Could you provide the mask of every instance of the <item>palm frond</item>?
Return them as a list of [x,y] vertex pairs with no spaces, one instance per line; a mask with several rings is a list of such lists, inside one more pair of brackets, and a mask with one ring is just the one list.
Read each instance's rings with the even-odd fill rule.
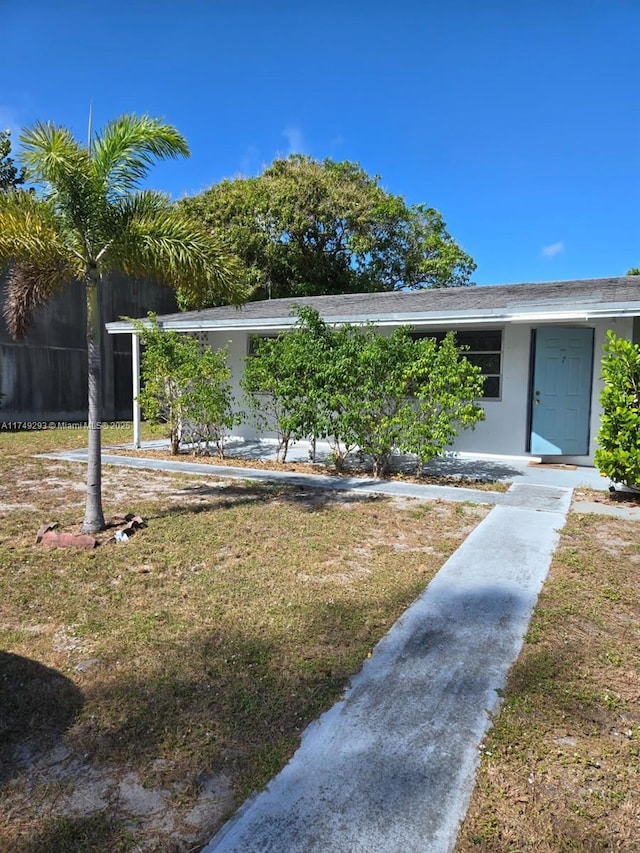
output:
[[38,122],[31,128],[23,130],[19,138],[24,148],[19,157],[27,170],[28,179],[33,182],[57,186],[60,181],[65,182],[70,173],[76,172],[80,164],[88,163],[87,151],[74,138],[70,130],[61,126],[57,126],[50,122]]
[[[112,247],[122,245],[131,226],[132,221],[141,217],[163,215],[170,209],[171,205],[168,195],[150,190],[145,190],[129,194],[119,199],[114,203],[107,203],[104,207],[100,222],[101,241],[96,244],[95,260],[104,266],[114,254]],[[117,261],[118,267],[121,262]]]
[[181,291],[194,306],[212,297],[221,302],[240,304],[248,298],[249,294],[237,261],[229,255],[218,241],[164,197],[164,205],[162,195],[148,193],[131,196],[123,206],[123,220],[127,219],[127,228],[122,231],[120,240],[113,245],[111,261],[132,276],[150,276],[157,281]]
[[60,214],[72,228],[83,235],[86,243],[90,244],[92,235],[96,230],[106,203],[106,199],[101,183],[97,178],[87,149],[76,141],[68,129],[48,123],[37,123],[32,129],[24,131],[20,138],[24,148],[21,158],[32,181],[43,184],[45,198],[55,204]]
[[51,206],[25,191],[13,193],[0,195],[0,266],[10,265],[6,297],[3,311],[9,330],[14,337],[20,338],[24,335],[31,321],[33,310],[48,299],[53,292],[83,272],[80,258],[75,258],[65,243]]
[[155,161],[183,156],[188,157],[190,152],[186,141],[176,128],[157,119],[147,116],[123,115],[107,124],[101,134],[96,136],[91,155],[97,175],[102,182],[109,195],[122,195],[135,189],[146,175]]
[[150,218],[167,215],[172,216],[175,207],[167,193],[151,190],[140,190],[129,194],[112,207],[125,225],[137,219]]
[[32,323],[35,309],[41,305],[45,304],[58,289],[69,280],[69,271],[61,260],[51,257],[48,265],[24,262],[11,267],[7,277],[7,285],[3,313],[10,334],[18,341],[24,337]]
[[0,194],[0,264],[26,261],[56,254],[70,258],[71,254],[61,233],[61,223],[52,204],[41,200],[28,191],[21,190],[16,192]]

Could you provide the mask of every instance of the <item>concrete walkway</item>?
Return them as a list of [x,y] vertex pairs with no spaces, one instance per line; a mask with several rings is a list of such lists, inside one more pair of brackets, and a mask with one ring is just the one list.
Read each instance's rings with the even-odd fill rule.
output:
[[306,730],[297,753],[264,792],[245,804],[202,853],[380,853],[450,853],[471,797],[478,760],[478,747],[496,709],[510,667],[517,656],[569,506],[571,490],[554,487],[514,485],[505,505],[494,508],[438,573],[421,597],[411,606],[378,645],[339,703]]
[[[378,480],[371,478],[299,473],[197,461],[196,457],[176,459],[110,454],[107,446],[102,453],[102,460],[104,464],[194,475],[265,482],[277,481],[300,486],[401,496],[462,502],[467,501],[495,505],[509,503],[510,498],[504,493],[452,486],[437,486],[398,480]],[[525,459],[509,457],[483,457],[467,454],[457,454],[435,459],[425,467],[425,474],[446,478],[464,477],[464,479],[573,488],[583,486],[598,490],[607,490],[609,482],[593,468],[570,466],[539,465]],[[275,442],[267,440],[232,444],[227,462],[235,454],[246,463],[252,461],[272,461],[275,457]],[[45,458],[63,459],[68,461],[87,462],[87,449],[80,449],[42,454]],[[297,442],[288,453],[290,461],[308,461],[309,442]],[[144,442],[144,449],[169,449],[167,440]],[[325,460],[330,448],[319,444],[318,459]],[[123,445],[117,450],[125,451],[132,446]]]
[[[574,485],[606,486],[591,469],[540,468],[537,472],[511,470],[512,485],[507,493],[429,486],[409,483],[315,476],[175,461],[126,457],[105,453],[104,463],[205,475],[284,481],[303,485],[493,504],[493,509],[451,557],[422,594],[381,641],[348,688],[342,700],[305,730],[297,753],[261,794],[246,802],[210,842],[202,853],[423,853],[451,853],[473,789],[482,738],[489,727],[510,668],[517,656],[568,510]],[[51,456],[84,461],[87,451],[75,451]]]
[[[508,494],[477,489],[452,486],[440,486],[397,480],[378,480],[371,478],[310,474],[199,462],[192,456],[189,460],[120,455],[108,452],[117,448],[104,448],[102,455],[103,464],[141,469],[158,470],[191,475],[259,482],[283,482],[304,487],[383,494],[387,495],[495,505],[509,505],[512,499]],[[489,481],[568,488],[584,487],[607,493],[610,481],[595,469],[587,467],[539,464],[534,461],[509,457],[481,457],[469,454],[458,454],[431,461],[425,468],[426,474],[450,478],[460,477]],[[611,515],[622,519],[640,521],[640,504],[616,504],[583,500],[572,505],[575,512]],[[245,461],[253,459],[272,461],[275,454],[273,441],[244,442],[237,455]],[[86,448],[41,454],[45,458],[82,462],[87,460]],[[298,442],[290,454],[292,461],[308,461],[308,447],[306,442]],[[168,441],[145,442],[145,449],[168,448]],[[127,450],[131,445],[122,445],[118,450]],[[321,450],[320,458],[327,454]]]

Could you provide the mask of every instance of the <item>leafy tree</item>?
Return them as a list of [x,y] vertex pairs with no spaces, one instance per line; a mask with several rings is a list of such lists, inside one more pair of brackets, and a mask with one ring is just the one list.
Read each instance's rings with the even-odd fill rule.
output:
[[174,127],[147,116],[124,115],[112,121],[85,146],[77,141],[68,129],[43,122],[22,133],[22,159],[28,179],[41,189],[37,194],[21,191],[0,194],[0,264],[11,263],[4,314],[14,337],[25,335],[34,309],[64,285],[75,280],[86,292],[87,314],[89,452],[87,476],[87,494],[83,532],[94,532],[104,527],[101,493],[101,325],[98,291],[106,285],[105,273],[117,269],[133,276],[148,277],[186,292],[194,299],[213,288],[220,298],[237,304],[246,295],[218,243],[162,193],[137,189],[155,161],[190,154],[186,141]]
[[10,130],[0,131],[0,193],[18,189],[25,181],[24,170],[19,170],[16,166],[13,159],[10,155],[11,149]]
[[640,276],[640,267],[635,267],[630,269],[626,272],[626,276]]
[[191,385],[188,398],[186,440],[193,445],[195,453],[209,455],[211,444],[215,446],[218,456],[222,459],[225,454],[225,441],[234,425],[240,424],[244,416],[234,411],[234,401],[229,381],[232,371],[228,368],[225,350],[205,349],[201,354],[199,365],[198,381]]
[[401,409],[400,418],[403,422],[399,445],[403,451],[416,455],[417,461],[417,472],[421,473],[424,465],[451,444],[461,429],[472,428],[485,417],[484,410],[475,401],[481,397],[484,383],[480,367],[472,364],[464,356],[464,350],[458,347],[454,333],[449,333],[439,344],[434,338],[425,338],[414,342],[414,356],[407,368],[403,379],[408,397],[408,405]]
[[603,411],[597,442],[599,446],[595,454],[595,464],[600,472],[614,481],[635,488],[640,484],[640,347],[623,338],[616,337],[613,331],[608,331],[602,363],[602,377],[605,383],[600,397]]
[[229,380],[231,375],[224,350],[216,350],[201,345],[197,339],[171,330],[163,330],[158,324],[154,314],[149,314],[149,324],[134,322],[144,346],[141,370],[143,386],[138,399],[144,414],[152,423],[163,423],[167,425],[172,455],[178,455],[182,442],[187,440],[208,452],[210,442],[214,443],[220,456],[224,456],[224,439],[227,432],[239,419],[234,414]]
[[317,434],[317,402],[310,393],[313,385],[313,377],[319,362],[313,351],[316,343],[310,330],[306,328],[295,328],[279,334],[277,337],[254,337],[252,341],[253,353],[246,359],[244,372],[241,382],[250,413],[258,429],[276,432],[278,440],[276,459],[285,462],[289,446],[292,441]]
[[430,338],[414,341],[405,327],[388,336],[382,335],[372,326],[362,328],[350,325],[335,328],[327,325],[314,310],[307,307],[300,310],[296,326],[274,338],[256,340],[256,354],[248,358],[243,384],[259,427],[274,429],[279,437],[278,458],[284,461],[289,441],[305,437],[326,438],[330,442],[336,467],[342,469],[349,454],[356,447],[371,457],[375,476],[382,476],[388,473],[393,452],[413,453],[418,457],[418,468],[448,445],[462,429],[472,427],[484,417],[484,411],[475,401],[482,393],[483,380],[480,368],[471,364],[456,345],[454,335],[448,335],[441,344]]
[[350,355],[346,363],[350,365],[350,376],[337,367],[343,376],[335,384],[341,414],[334,416],[334,427],[341,434],[344,445],[354,445],[371,457],[375,476],[385,476],[389,471],[393,452],[416,454],[419,473],[424,463],[442,451],[455,437],[460,429],[471,427],[484,417],[484,411],[474,400],[482,395],[483,380],[479,368],[470,364],[456,345],[453,335],[448,335],[440,345],[430,338],[413,341],[407,328],[396,329],[390,336],[381,335],[372,325],[364,328],[346,327],[341,334],[348,343]]
[[323,324],[324,334],[324,345],[316,355],[311,396],[315,405],[314,437],[327,439],[331,450],[332,459],[338,473],[343,470],[348,458],[358,445],[357,426],[360,420],[358,389],[361,380],[362,360],[362,336],[357,328],[349,325],[335,328],[327,327],[311,309],[305,309],[310,313],[301,316],[301,323]]
[[277,297],[467,285],[476,264],[454,241],[438,211],[425,205],[408,206],[402,197],[390,194],[379,185],[379,178],[369,176],[356,162],[317,161],[304,155],[294,155],[276,161],[258,177],[225,180],[196,197],[184,199],[179,203],[213,233],[224,235],[229,249],[243,264],[245,283],[254,287],[256,298]]

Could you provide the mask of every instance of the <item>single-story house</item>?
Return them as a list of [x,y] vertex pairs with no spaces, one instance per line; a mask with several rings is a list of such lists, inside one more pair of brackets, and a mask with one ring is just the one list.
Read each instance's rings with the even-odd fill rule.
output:
[[[274,335],[296,324],[295,306],[313,306],[327,323],[375,324],[382,332],[410,324],[415,334],[430,335],[455,330],[459,342],[469,346],[468,357],[481,366],[486,376],[483,405],[487,418],[474,429],[462,432],[452,449],[463,452],[544,458],[582,465],[592,465],[600,419],[600,359],[608,330],[635,342],[640,342],[640,280],[636,277],[612,278],[427,290],[302,297],[251,302],[240,308],[227,306],[157,317],[162,327],[196,335],[214,347],[227,346],[235,391],[240,399],[239,382],[253,336]],[[139,343],[129,321],[107,323],[108,334],[132,334],[134,397],[139,387]],[[246,438],[256,437],[250,425],[244,424],[240,433]],[[138,425],[135,435],[139,436],[139,412],[133,412]]]

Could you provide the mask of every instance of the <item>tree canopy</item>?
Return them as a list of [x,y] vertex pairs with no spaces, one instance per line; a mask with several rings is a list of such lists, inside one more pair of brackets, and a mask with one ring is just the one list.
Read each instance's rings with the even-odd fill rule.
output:
[[0,192],[6,192],[16,189],[24,183],[24,171],[18,169],[13,159],[10,155],[11,151],[11,132],[3,129],[0,133]]
[[369,176],[359,164],[347,161],[319,160],[296,154],[276,160],[257,177],[241,177],[217,183],[201,194],[181,200],[180,205],[211,232],[219,236],[243,267],[245,283],[254,288],[254,298],[278,297],[468,285],[476,265],[449,234],[440,212],[423,204],[409,206],[401,196],[391,194],[381,187],[378,176]]

